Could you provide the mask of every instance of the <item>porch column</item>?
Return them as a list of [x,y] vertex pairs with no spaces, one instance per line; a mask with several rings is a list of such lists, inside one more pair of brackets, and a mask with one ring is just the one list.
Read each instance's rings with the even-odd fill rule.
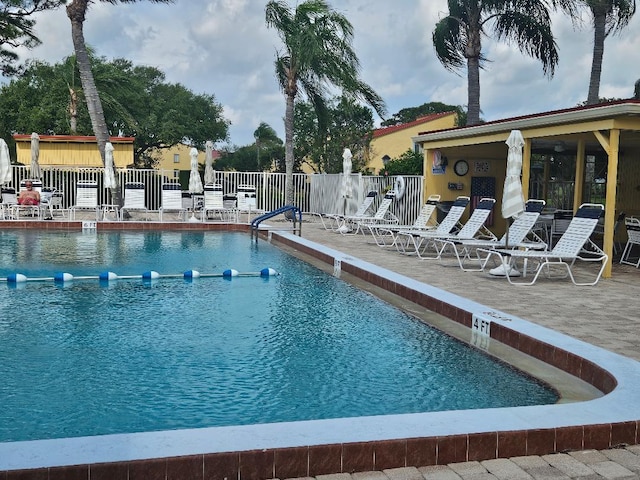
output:
[[614,236],[614,225],[616,213],[617,179],[619,156],[619,147],[620,129],[613,129],[610,131],[609,142],[605,207],[604,232],[603,249],[609,257],[603,273],[603,278],[610,278],[612,271],[612,260]]
[[522,178],[523,197],[526,202],[529,198],[529,192],[531,169],[531,145],[532,143],[530,138],[525,138],[524,140],[525,142],[523,150]]
[[583,139],[578,139],[577,145],[575,175],[574,190],[573,208],[574,214],[582,203],[584,186],[584,177],[586,161],[585,152],[585,142]]

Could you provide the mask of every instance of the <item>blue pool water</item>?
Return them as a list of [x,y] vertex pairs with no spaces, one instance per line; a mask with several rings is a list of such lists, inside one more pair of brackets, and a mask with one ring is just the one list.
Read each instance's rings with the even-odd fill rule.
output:
[[368,294],[301,261],[264,242],[255,243],[248,235],[236,233],[129,232],[108,233],[0,231],[0,278],[18,272],[35,279],[66,271],[75,275],[97,275],[107,269],[121,275],[138,275],[151,269],[163,274],[178,274],[190,269],[216,274],[230,268],[243,272],[257,272],[268,266],[282,273],[276,277],[202,278],[191,282],[182,278],[145,282],[138,280],[119,280],[106,285],[94,280],[78,280],[64,286],[50,281],[30,282],[17,286],[0,283],[0,406],[0,441],[7,441],[330,418],[554,403],[557,395],[535,381],[424,324]]

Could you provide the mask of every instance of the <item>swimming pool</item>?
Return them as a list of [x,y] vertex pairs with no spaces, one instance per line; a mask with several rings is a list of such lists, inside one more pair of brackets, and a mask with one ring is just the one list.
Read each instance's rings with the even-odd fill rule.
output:
[[134,276],[148,270],[176,274],[193,268],[207,274],[232,268],[242,272],[257,272],[269,266],[282,274],[274,277],[202,278],[191,281],[179,277],[147,283],[138,278],[104,284],[93,278],[60,285],[50,281],[27,282],[16,286],[5,283],[0,290],[1,311],[12,313],[0,319],[0,364],[12,366],[0,386],[0,441],[9,441],[222,426],[553,403],[558,399],[555,391],[428,326],[360,290],[264,242],[254,243],[246,234],[191,232],[126,232],[110,233],[13,231],[0,233],[0,277],[19,272],[30,278],[49,278],[59,272],[94,277],[107,269],[123,276]]
[[[32,479],[65,477],[122,480],[138,478],[258,479],[304,477],[343,472],[348,473],[411,466],[420,466],[587,449],[601,449],[625,443],[635,445],[640,421],[640,379],[637,362],[433,286],[359,258],[358,254],[271,229],[266,236],[280,247],[315,260],[321,268],[331,272],[341,262],[343,276],[359,279],[362,284],[400,297],[403,307],[434,310],[461,327],[460,338],[473,340],[471,316],[480,314],[492,322],[481,346],[496,354],[503,346],[524,353],[529,360],[541,359],[547,368],[565,373],[561,380],[570,383],[583,378],[592,392],[575,403],[492,409],[452,411],[194,429],[19,442],[0,442],[0,472],[21,470],[19,478]],[[247,226],[208,224],[161,224],[133,222],[124,224],[98,223],[98,230],[157,230],[164,229],[209,231],[226,230],[249,231]],[[61,229],[80,230],[79,222],[1,222],[3,228]]]

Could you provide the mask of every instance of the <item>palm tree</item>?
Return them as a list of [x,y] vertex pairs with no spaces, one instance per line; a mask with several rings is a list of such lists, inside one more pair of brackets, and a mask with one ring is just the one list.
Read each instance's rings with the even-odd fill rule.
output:
[[385,115],[385,106],[383,100],[374,92],[372,88],[359,79],[359,61],[352,47],[353,27],[344,15],[334,11],[325,0],[306,0],[296,6],[295,11],[291,10],[285,1],[271,0],[266,5],[266,25],[276,29],[284,45],[284,51],[276,55],[275,68],[279,85],[286,97],[285,124],[285,161],[286,169],[285,203],[293,206],[294,127],[294,104],[300,88],[314,107],[318,119],[319,135],[323,135],[327,128],[328,111],[327,106],[327,90],[331,87],[341,88],[344,94],[364,101],[376,110],[381,117]]
[[35,14],[48,10],[56,9],[64,4],[64,0],[14,0],[10,2],[2,2],[0,20],[0,71],[5,77],[17,74],[21,70],[15,64],[19,57],[15,50],[19,47],[31,49],[41,44],[40,40],[34,33],[36,23]]
[[[85,42],[83,27],[89,5],[96,0],[72,0],[66,7],[67,15],[71,22],[72,39],[83,92],[85,97],[94,133],[96,137],[101,157],[104,164],[104,148],[109,139],[109,133],[105,118],[101,101],[92,72],[90,57]],[[138,0],[97,0],[112,4],[125,3],[134,3]],[[173,3],[174,0],[147,0],[156,3]]]
[[446,69],[453,71],[464,67],[466,62],[468,90],[468,107],[467,125],[473,125],[480,122],[480,88],[479,71],[486,59],[482,53],[482,38],[490,28],[496,39],[515,43],[522,52],[540,60],[545,74],[552,77],[558,61],[558,49],[552,32],[548,2],[541,0],[448,0],[449,11],[447,16],[438,21],[432,35],[433,42],[438,58]]
[[610,34],[619,32],[628,25],[635,12],[635,0],[577,0],[589,9],[592,16],[594,35],[592,63],[587,101],[588,105],[599,103],[599,94],[604,48],[604,41]]

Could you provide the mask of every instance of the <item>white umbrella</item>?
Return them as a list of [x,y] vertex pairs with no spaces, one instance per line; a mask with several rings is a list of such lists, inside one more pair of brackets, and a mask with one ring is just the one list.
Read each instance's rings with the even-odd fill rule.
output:
[[0,138],[0,186],[8,184],[12,182],[12,168],[10,159],[10,155],[8,146],[5,140]]
[[40,136],[34,131],[31,136],[31,154],[30,175],[32,179],[40,179],[42,176],[42,172],[39,163],[39,144]]
[[105,145],[105,157],[104,178],[103,182],[104,188],[111,189],[117,186],[114,170],[114,162],[113,153],[114,149],[113,145],[109,141]]
[[215,176],[213,166],[213,141],[206,141],[205,160],[204,184],[211,184],[215,183]]
[[352,167],[352,154],[349,148],[345,148],[343,152],[343,178],[341,192],[343,198],[345,198],[345,207],[346,205],[346,199],[351,197],[352,193],[352,183],[351,179]]
[[[523,136],[519,130],[512,130],[508,138],[505,143],[508,145],[508,151],[506,173],[503,191],[502,207],[501,211],[503,218],[507,219],[507,229],[505,237],[505,246],[509,247],[509,234],[510,219],[518,216],[525,210],[525,204],[523,196],[521,180],[522,166],[522,151],[524,144]],[[493,275],[505,275],[506,271],[506,265],[501,265],[489,271]],[[508,275],[512,276],[516,276],[520,273],[513,267]]]
[[[191,167],[189,183],[189,192],[192,194],[199,194],[204,191],[202,181],[198,169],[198,151],[195,147],[190,150],[191,163]],[[195,204],[192,212],[192,216],[189,221],[194,222],[198,221],[195,215]]]
[[522,151],[524,144],[524,140],[519,130],[512,130],[508,138],[505,143],[509,146],[507,161],[506,172],[502,202],[502,216],[506,219],[514,218],[520,215],[525,210],[521,180],[523,155]]

